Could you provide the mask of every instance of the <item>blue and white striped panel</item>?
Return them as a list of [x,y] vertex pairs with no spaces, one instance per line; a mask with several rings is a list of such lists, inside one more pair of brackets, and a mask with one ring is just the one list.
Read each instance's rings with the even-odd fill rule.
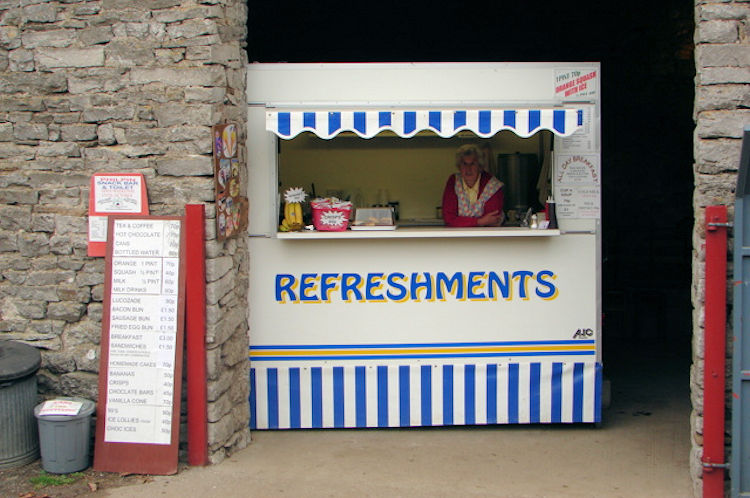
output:
[[383,131],[391,131],[404,138],[413,136],[421,131],[430,131],[444,138],[450,137],[461,131],[468,130],[483,138],[490,137],[503,130],[509,130],[522,137],[528,137],[542,130],[548,130],[560,136],[570,136],[583,125],[583,111],[576,109],[549,108],[545,109],[479,109],[457,110],[363,110],[341,111],[266,111],[266,129],[285,139],[290,139],[305,131],[311,132],[324,139],[329,139],[345,131],[352,132],[364,138],[370,138]]
[[550,423],[592,423],[601,421],[601,364],[594,362],[522,362],[502,364],[394,365],[366,366],[277,367],[253,366],[250,373],[251,429],[341,428],[366,427],[403,427],[457,425]]

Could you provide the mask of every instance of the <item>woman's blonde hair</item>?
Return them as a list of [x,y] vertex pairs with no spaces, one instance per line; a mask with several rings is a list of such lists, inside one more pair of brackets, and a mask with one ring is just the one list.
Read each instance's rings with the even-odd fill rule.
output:
[[456,168],[459,168],[463,158],[469,156],[475,156],[482,170],[485,170],[487,165],[485,163],[484,155],[476,144],[466,144],[459,147],[456,152],[455,157],[455,164]]

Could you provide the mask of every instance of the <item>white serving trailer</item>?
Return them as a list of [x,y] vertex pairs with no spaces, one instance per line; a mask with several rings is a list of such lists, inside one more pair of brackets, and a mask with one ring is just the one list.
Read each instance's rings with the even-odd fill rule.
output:
[[[248,66],[249,272],[251,420],[252,429],[371,427],[538,423],[595,423],[601,421],[601,368],[600,67],[598,63],[380,63],[376,64],[252,64]],[[463,143],[478,143],[500,160],[515,154],[536,157],[538,206],[550,195],[556,202],[558,229],[535,229],[523,226],[456,228],[441,226],[438,209],[447,177],[455,172],[454,151]],[[301,187],[311,194],[349,198],[358,208],[386,203],[399,208],[396,230],[278,232],[282,192],[289,187]]]

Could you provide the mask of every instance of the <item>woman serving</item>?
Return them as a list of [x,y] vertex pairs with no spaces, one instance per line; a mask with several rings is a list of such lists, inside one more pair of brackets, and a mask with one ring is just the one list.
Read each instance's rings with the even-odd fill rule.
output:
[[478,146],[471,144],[460,146],[456,153],[456,165],[459,171],[448,178],[443,194],[442,205],[443,218],[446,225],[456,227],[491,226],[500,226],[504,218],[503,211],[503,183],[485,171],[480,161],[482,154]]

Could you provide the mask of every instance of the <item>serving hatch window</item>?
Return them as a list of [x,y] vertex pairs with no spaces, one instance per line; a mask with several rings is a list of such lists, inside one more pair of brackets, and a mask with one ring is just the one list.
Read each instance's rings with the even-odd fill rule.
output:
[[490,109],[485,110],[310,110],[304,111],[266,110],[266,129],[280,137],[278,171],[280,191],[299,186],[313,196],[335,197],[352,201],[355,207],[394,205],[401,220],[438,220],[442,193],[446,180],[455,170],[455,151],[462,144],[473,142],[485,151],[486,169],[505,183],[506,211],[539,207],[548,193],[549,167],[554,134],[567,137],[583,126],[582,110],[563,108],[529,109]]
[[[352,133],[343,133],[332,139],[323,139],[309,132],[304,132],[289,140],[279,140],[278,174],[280,193],[291,187],[301,187],[310,195],[329,197],[333,196],[350,201],[358,208],[392,204],[398,207],[400,221],[428,221],[440,219],[438,209],[447,177],[457,171],[455,165],[455,152],[462,144],[475,143],[488,153],[488,171],[505,183],[506,209],[518,209],[522,204],[538,203],[538,194],[533,196],[544,158],[549,152],[552,136],[549,131],[541,131],[528,138],[522,138],[509,131],[503,131],[490,138],[481,138],[470,132],[464,132],[449,138],[442,138],[431,132],[423,132],[406,140],[386,131],[368,139],[363,139]],[[523,167],[530,169],[521,172],[514,166],[516,157],[523,158]]]

